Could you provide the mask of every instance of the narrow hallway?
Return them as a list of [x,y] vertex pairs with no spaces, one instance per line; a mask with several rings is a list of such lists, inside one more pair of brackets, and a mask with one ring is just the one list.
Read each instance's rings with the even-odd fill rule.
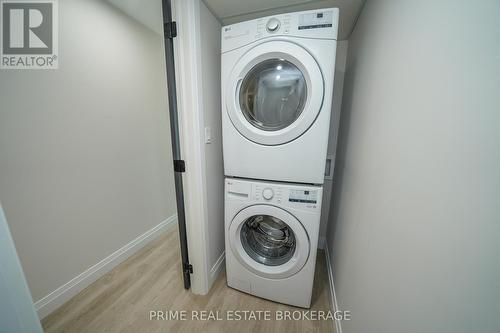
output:
[[[182,275],[180,271],[178,230],[177,226],[168,228],[166,233],[151,243],[98,280],[42,321],[45,332],[163,332],[167,331],[184,332],[202,331],[207,332],[272,332],[276,331],[291,332],[328,332],[333,330],[332,321],[318,320],[294,320],[290,321],[260,320],[248,320],[230,321],[226,320],[226,314],[231,311],[269,311],[273,320],[277,311],[304,311],[306,310],[265,300],[228,288],[226,284],[225,274],[220,275],[209,294],[203,296],[195,295],[183,288]],[[318,253],[311,311],[326,311],[330,310],[328,280],[324,252]],[[188,320],[150,320],[150,311],[177,311],[186,311]],[[191,320],[191,316],[201,311],[213,311],[225,320]]]

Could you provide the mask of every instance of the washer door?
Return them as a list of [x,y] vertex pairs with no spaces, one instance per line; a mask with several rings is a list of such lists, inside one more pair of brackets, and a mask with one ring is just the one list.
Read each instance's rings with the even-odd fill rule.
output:
[[303,226],[294,216],[282,209],[267,205],[254,205],[244,209],[235,216],[229,227],[228,234],[231,250],[240,263],[253,273],[262,277],[279,279],[289,277],[300,271],[307,261],[310,250],[310,245],[307,233]]
[[231,73],[226,89],[226,106],[229,117],[237,130],[248,139],[256,143],[264,145],[278,145],[292,141],[302,135],[313,123],[321,110],[324,94],[324,86],[323,77],[317,63],[310,53],[303,48],[293,43],[284,41],[273,41],[260,44],[250,50],[240,58]]

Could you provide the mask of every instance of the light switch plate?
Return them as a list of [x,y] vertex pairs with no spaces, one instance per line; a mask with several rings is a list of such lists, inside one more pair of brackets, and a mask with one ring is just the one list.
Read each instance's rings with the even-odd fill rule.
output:
[[211,127],[207,127],[209,126],[205,127],[205,143],[207,144],[211,144],[212,142],[211,131]]

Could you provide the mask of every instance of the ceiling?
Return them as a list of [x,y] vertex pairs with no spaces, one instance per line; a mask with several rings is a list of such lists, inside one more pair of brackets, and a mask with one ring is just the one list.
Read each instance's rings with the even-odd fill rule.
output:
[[160,13],[162,12],[161,1],[153,1],[131,0],[106,0],[109,4],[137,22],[150,29],[162,35],[163,35],[163,17]]
[[339,8],[340,14],[338,40],[347,40],[352,31],[363,5],[366,0],[203,0],[207,6],[217,18],[221,21],[223,25],[231,24],[260,17],[288,12],[333,7]]

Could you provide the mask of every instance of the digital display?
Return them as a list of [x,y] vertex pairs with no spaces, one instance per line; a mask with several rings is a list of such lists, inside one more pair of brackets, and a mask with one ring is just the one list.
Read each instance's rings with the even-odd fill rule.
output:
[[332,27],[333,20],[333,16],[331,10],[326,12],[310,13],[300,15],[299,20],[298,29],[301,30],[308,29],[323,28]]
[[317,191],[315,190],[312,191],[308,190],[292,190],[290,191],[289,202],[309,203],[313,203],[316,204],[317,202]]

